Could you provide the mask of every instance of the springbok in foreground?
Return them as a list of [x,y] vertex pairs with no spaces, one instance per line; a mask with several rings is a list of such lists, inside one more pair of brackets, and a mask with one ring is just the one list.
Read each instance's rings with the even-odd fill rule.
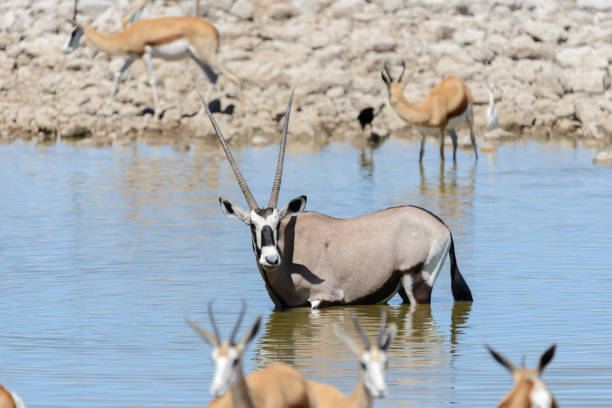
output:
[[412,105],[404,96],[401,81],[406,69],[405,62],[402,61],[403,71],[395,82],[389,71],[387,62],[380,74],[388,89],[390,104],[401,119],[418,127],[422,135],[419,160],[422,163],[426,135],[431,134],[440,138],[440,158],[444,161],[444,134],[447,130],[453,142],[453,160],[456,160],[457,140],[457,135],[454,129],[464,121],[468,123],[471,139],[476,161],[478,157],[477,148],[473,128],[473,99],[469,87],[459,78],[452,76],[446,78],[432,88],[419,105]]
[[7,390],[0,384],[0,408],[25,408],[26,406],[18,395],[12,392]]
[[[132,7],[127,13],[122,16],[121,20],[122,28],[125,28],[139,19],[144,9],[152,0],[137,0]],[[199,16],[199,0],[195,0],[194,9],[194,16]]]
[[315,407],[314,397],[306,382],[297,370],[285,364],[275,364],[253,373],[245,378],[243,373],[242,358],[247,346],[255,337],[260,327],[261,318],[260,316],[240,340],[236,343],[235,338],[245,311],[244,301],[238,319],[232,331],[229,341],[221,341],[212,310],[212,302],[208,306],[209,318],[214,331],[214,336],[190,320],[186,321],[212,348],[212,359],[215,365],[215,375],[209,392],[216,398],[208,406],[216,408],[240,407],[251,408],[306,408]]
[[259,270],[264,280],[269,295],[278,309],[310,305],[312,309],[332,305],[384,303],[398,292],[405,303],[429,303],[433,284],[450,252],[452,290],[455,301],[472,301],[472,295],[457,266],[452,234],[442,220],[428,211],[415,206],[395,207],[349,219],[338,219],[314,212],[303,212],[306,204],[306,196],[299,196],[280,208],[276,208],[281,181],[289,118],[293,96],[292,92],[285,114],[275,177],[268,205],[264,208],[259,207],[248,187],[216,122],[203,98],[202,102],[249,207],[248,211],[223,198],[219,198],[221,209],[226,216],[244,222],[251,230],[252,242]]
[[159,103],[156,88],[156,82],[151,61],[153,57],[167,60],[178,60],[190,57],[199,65],[214,86],[218,78],[213,69],[218,70],[234,83],[237,89],[240,105],[244,105],[240,79],[221,63],[217,56],[219,45],[219,33],[215,27],[204,19],[197,17],[167,17],[138,21],[116,34],[103,34],[85,24],[76,22],[77,10],[77,0],[75,0],[73,20],[74,28],[69,38],[62,49],[64,53],[70,53],[78,47],[82,36],[94,47],[109,54],[126,56],[126,60],[120,70],[116,72],[112,91],[107,103],[107,111],[111,108],[121,77],[137,59],[143,58],[148,68],[153,94],[155,112],[159,114]]
[[552,360],[557,345],[553,345],[542,355],[537,367],[533,369],[523,367],[519,368],[516,367],[501,355],[488,346],[486,346],[489,351],[495,359],[512,373],[515,383],[515,387],[502,399],[497,408],[557,408],[558,405],[553,395],[542,381],[540,377],[545,367]]
[[361,328],[354,313],[350,314],[355,326],[362,340],[363,345],[342,331],[336,323],[333,326],[336,334],[359,359],[361,371],[359,382],[351,395],[347,396],[332,386],[312,381],[308,382],[315,395],[318,408],[366,408],[373,407],[373,398],[384,398],[387,394],[387,388],[385,378],[385,371],[388,365],[387,352],[397,330],[395,323],[386,328],[386,311],[383,309],[378,337],[375,345],[371,344],[370,340]]

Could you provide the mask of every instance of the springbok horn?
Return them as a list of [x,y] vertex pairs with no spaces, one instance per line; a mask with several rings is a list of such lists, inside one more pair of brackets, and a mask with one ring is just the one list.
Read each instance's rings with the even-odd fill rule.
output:
[[234,340],[236,335],[238,331],[245,313],[246,307],[246,303],[243,298],[242,301],[242,305],[240,313],[237,322],[236,322],[231,334],[230,339],[230,344],[235,344]]
[[289,119],[292,103],[293,98],[295,89],[293,89],[290,96],[287,108],[285,113],[282,131],[281,143],[280,145],[277,164],[277,168],[269,201],[268,206],[270,208],[276,208],[278,201],[279,192],[281,184],[285,150]]
[[401,64],[403,68],[402,72],[399,77],[397,82],[401,82],[402,80],[402,78],[406,70],[406,65],[404,60],[402,60]]
[[386,312],[386,308],[383,308],[382,311],[380,319],[381,319],[380,327],[377,339],[377,344],[379,348],[382,348],[383,344],[382,344],[384,337],[386,326],[386,317],[387,313]]
[[210,321],[213,328],[217,343],[218,344],[222,343],[221,342],[219,332],[215,321],[212,306],[212,302],[211,300],[208,304],[208,312]]
[[258,204],[251,193],[245,180],[237,165],[227,144],[207,104],[198,90],[198,94],[219,140],[221,144],[234,173],[236,179],[249,206],[250,210],[253,210],[259,208]]
[[388,61],[385,61],[384,66],[384,70],[390,82],[394,82],[391,75],[389,71],[388,65]]
[[351,313],[351,317],[358,333],[364,343],[366,347],[366,349],[370,349],[371,348],[371,344],[369,339],[363,331],[361,327],[360,326],[355,313]]

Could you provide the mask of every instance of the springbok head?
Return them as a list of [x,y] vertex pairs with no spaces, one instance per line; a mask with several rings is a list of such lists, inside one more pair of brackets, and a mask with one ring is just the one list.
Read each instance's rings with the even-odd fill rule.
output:
[[389,70],[388,62],[385,63],[381,72],[382,79],[386,85],[389,93],[390,98],[399,97],[403,93],[401,81],[406,69],[405,61],[402,61],[401,64],[403,69],[400,75],[396,81],[394,81]]
[[213,314],[211,301],[208,305],[208,312],[214,335],[203,329],[193,322],[187,319],[186,321],[212,348],[211,357],[215,366],[215,372],[213,381],[210,389],[211,395],[216,398],[223,395],[232,388],[243,374],[242,367],[242,358],[247,346],[255,337],[260,327],[261,317],[259,317],[251,327],[237,343],[235,339],[244,315],[246,306],[245,302],[242,303],[242,307],[238,318],[231,333],[229,340],[221,342],[220,337]]
[[62,52],[66,54],[73,52],[80,45],[80,41],[83,34],[83,27],[76,22],[77,12],[77,0],[75,0],[73,14],[73,16],[70,22],[74,26],[70,36],[62,48]]
[[499,406],[510,406],[520,408],[557,408],[557,402],[540,377],[544,369],[553,358],[556,350],[556,345],[552,345],[548,350],[543,353],[536,368],[525,368],[524,365],[519,368],[515,367],[511,362],[488,346],[486,346],[488,350],[497,361],[511,372],[514,378],[515,386],[504,398]]
[[370,340],[360,326],[355,314],[351,312],[351,318],[362,342],[357,341],[348,335],[336,324],[334,324],[335,333],[359,359],[361,370],[361,378],[365,387],[374,398],[381,398],[387,395],[387,388],[385,378],[385,371],[388,365],[387,351],[396,333],[397,329],[396,325],[392,324],[386,327],[386,311],[384,308],[381,315],[381,321],[376,343],[372,344]]
[[222,146],[236,178],[249,207],[248,211],[221,197],[219,199],[221,209],[226,216],[243,222],[251,228],[253,248],[259,265],[268,270],[277,268],[281,263],[281,257],[278,246],[278,233],[281,220],[299,214],[304,210],[307,200],[305,195],[297,197],[281,208],[277,208],[278,197],[281,183],[288,125],[293,96],[292,91],[285,114],[276,172],[269,201],[266,208],[259,207],[250,191],[246,182],[238,167],[222,134],[204,99],[200,97],[217,136]]

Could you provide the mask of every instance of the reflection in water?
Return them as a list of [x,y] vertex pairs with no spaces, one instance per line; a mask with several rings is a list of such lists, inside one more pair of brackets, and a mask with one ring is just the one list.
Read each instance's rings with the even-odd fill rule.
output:
[[470,305],[458,302],[452,308],[450,333],[444,332],[433,319],[430,305],[418,305],[412,308],[408,305],[389,306],[385,305],[345,307],[333,307],[313,312],[306,308],[271,312],[267,321],[261,332],[258,343],[254,350],[256,363],[259,369],[278,360],[296,366],[310,379],[330,381],[338,385],[351,378],[356,378],[359,373],[355,358],[347,349],[343,342],[333,334],[332,323],[339,323],[348,334],[358,338],[350,319],[350,312],[355,312],[362,328],[370,337],[375,338],[379,331],[381,308],[388,308],[387,324],[395,323],[399,329],[388,354],[394,370],[411,371],[446,364],[447,360],[444,344],[451,342],[454,346],[458,345],[469,317]]

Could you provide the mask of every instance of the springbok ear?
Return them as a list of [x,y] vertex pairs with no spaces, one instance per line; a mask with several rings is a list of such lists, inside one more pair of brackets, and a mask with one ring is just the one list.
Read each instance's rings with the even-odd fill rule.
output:
[[511,363],[504,357],[500,354],[493,350],[490,346],[486,345],[485,346],[491,354],[495,359],[497,361],[511,372],[513,372],[515,368],[514,367],[512,363]]
[[359,343],[349,336],[341,329],[337,323],[333,323],[333,329],[336,336],[345,343],[346,346],[350,349],[352,353],[359,357],[363,351],[363,347]]
[[219,202],[222,210],[225,216],[236,219],[243,222],[248,225],[250,225],[250,213],[244,209],[238,206],[233,204],[227,200],[226,200],[219,196]]
[[249,330],[248,330],[240,341],[240,345],[242,349],[245,349],[248,344],[254,339],[257,334],[260,327],[261,320],[261,316],[259,316],[255,322]]
[[397,327],[395,323],[391,323],[387,328],[383,337],[381,344],[379,345],[380,349],[386,352],[391,343],[396,335],[397,331]]
[[207,342],[211,347],[218,347],[218,344],[215,336],[205,330],[192,321],[188,319],[185,319],[186,323],[191,327],[199,334],[201,338]]
[[554,356],[556,349],[556,344],[553,344],[541,357],[537,368],[538,374],[542,373],[544,369],[552,359]]
[[306,205],[307,199],[306,195],[302,195],[292,200],[287,204],[280,209],[279,212],[280,219],[282,219],[296,215],[304,211]]

